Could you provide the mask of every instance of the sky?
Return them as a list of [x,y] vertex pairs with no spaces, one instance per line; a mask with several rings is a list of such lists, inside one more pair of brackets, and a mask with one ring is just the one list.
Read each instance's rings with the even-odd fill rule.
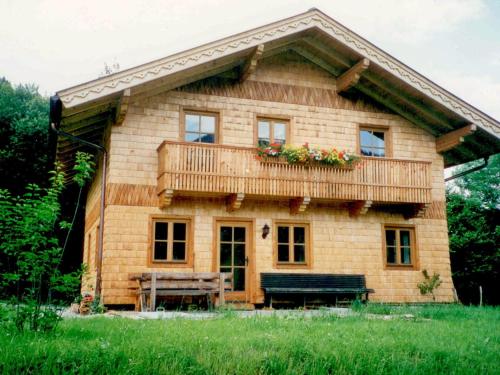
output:
[[314,6],[319,9],[425,76],[500,121],[500,0],[327,0],[323,1],[291,0],[254,0],[250,1],[230,0],[136,0],[0,0],[0,74],[13,83],[36,83],[43,95],[53,95],[56,91],[97,78],[104,70],[104,64],[112,65],[118,63],[122,70],[196,46],[306,11]]

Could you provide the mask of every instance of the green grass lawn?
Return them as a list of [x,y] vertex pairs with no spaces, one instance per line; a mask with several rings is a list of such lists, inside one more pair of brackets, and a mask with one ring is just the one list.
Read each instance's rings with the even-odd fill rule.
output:
[[[392,374],[500,374],[500,308],[482,308],[453,306],[405,308],[401,309],[372,305],[362,309],[359,315],[342,318],[325,313],[321,316],[307,317],[298,312],[288,317],[262,317],[242,318],[229,313],[221,314],[219,318],[208,320],[133,320],[122,318],[69,319],[62,322],[56,331],[50,334],[23,333],[18,334],[6,325],[1,326],[0,341],[0,373],[44,373],[169,374],[173,373],[192,374]],[[413,318],[385,320],[373,318],[372,314],[383,313],[398,314],[413,313]]]

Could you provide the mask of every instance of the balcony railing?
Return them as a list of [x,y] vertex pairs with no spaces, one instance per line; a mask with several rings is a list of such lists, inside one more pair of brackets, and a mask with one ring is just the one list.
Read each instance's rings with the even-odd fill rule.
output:
[[353,169],[341,168],[319,165],[306,166],[275,162],[263,162],[256,159],[256,150],[252,148],[164,141],[159,147],[158,194],[169,192],[187,192],[224,195],[242,193],[248,196],[285,198],[308,197],[315,200],[366,201],[385,203],[405,203],[428,204],[431,199],[431,163],[426,161],[404,160],[366,157]]

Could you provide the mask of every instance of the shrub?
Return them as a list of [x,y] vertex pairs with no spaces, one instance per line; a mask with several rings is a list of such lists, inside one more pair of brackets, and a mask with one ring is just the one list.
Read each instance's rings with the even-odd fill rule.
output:
[[[14,198],[7,190],[0,189],[0,249],[3,253],[6,271],[0,277],[0,288],[13,295],[10,303],[14,312],[11,320],[20,332],[27,328],[34,331],[49,331],[55,328],[59,319],[58,296],[74,293],[78,288],[83,269],[72,273],[62,274],[59,268],[64,249],[59,244],[57,229],[70,230],[73,225],[59,220],[61,208],[59,200],[64,187],[65,177],[60,163],[56,163],[55,170],[51,172],[50,187],[43,189],[34,184],[29,185],[25,194]],[[82,189],[92,173],[94,164],[91,160],[91,155],[78,152],[74,169],[76,173],[74,180]]]

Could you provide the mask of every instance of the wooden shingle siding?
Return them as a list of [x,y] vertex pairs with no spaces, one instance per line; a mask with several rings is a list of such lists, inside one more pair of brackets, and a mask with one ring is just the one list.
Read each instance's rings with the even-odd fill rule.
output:
[[[256,116],[290,119],[290,139],[295,146],[307,142],[311,145],[356,151],[359,125],[377,125],[391,128],[392,157],[396,159],[413,159],[428,165],[430,182],[429,207],[422,218],[406,220],[399,214],[372,208],[364,215],[352,219],[343,204],[312,203],[305,212],[295,214],[296,220],[310,222],[312,262],[309,273],[365,274],[367,287],[376,291],[369,299],[390,302],[425,302],[416,285],[422,281],[421,269],[439,273],[443,283],[437,291],[438,301],[451,302],[453,298],[445,207],[445,195],[442,156],[436,153],[435,137],[398,116],[382,110],[363,100],[351,101],[335,93],[335,80],[331,75],[298,59],[291,61],[287,56],[283,63],[277,55],[273,60],[259,62],[256,71],[242,84],[216,86],[196,83],[178,90],[165,92],[146,99],[132,100],[122,125],[110,128],[108,191],[105,221],[102,295],[106,304],[136,303],[129,288],[129,273],[180,271],[174,268],[156,268],[148,264],[150,215],[176,215],[192,217],[193,235],[193,264],[181,272],[213,272],[214,218],[247,219],[254,220],[255,281],[250,302],[263,302],[263,295],[259,288],[258,275],[263,272],[280,272],[273,265],[272,234],[262,239],[262,227],[274,221],[291,220],[288,202],[276,201],[243,200],[238,210],[228,213],[222,197],[174,198],[171,206],[160,210],[157,195],[159,159],[156,149],[165,141],[179,142],[182,108],[218,111],[220,115],[220,133],[222,146],[254,147]],[[381,230],[385,223],[414,225],[419,251],[419,270],[384,270]],[[86,232],[95,231],[100,181],[96,177],[89,192],[86,217],[89,222]],[[92,277],[83,287],[92,287]],[[83,249],[90,248],[86,242]]]

